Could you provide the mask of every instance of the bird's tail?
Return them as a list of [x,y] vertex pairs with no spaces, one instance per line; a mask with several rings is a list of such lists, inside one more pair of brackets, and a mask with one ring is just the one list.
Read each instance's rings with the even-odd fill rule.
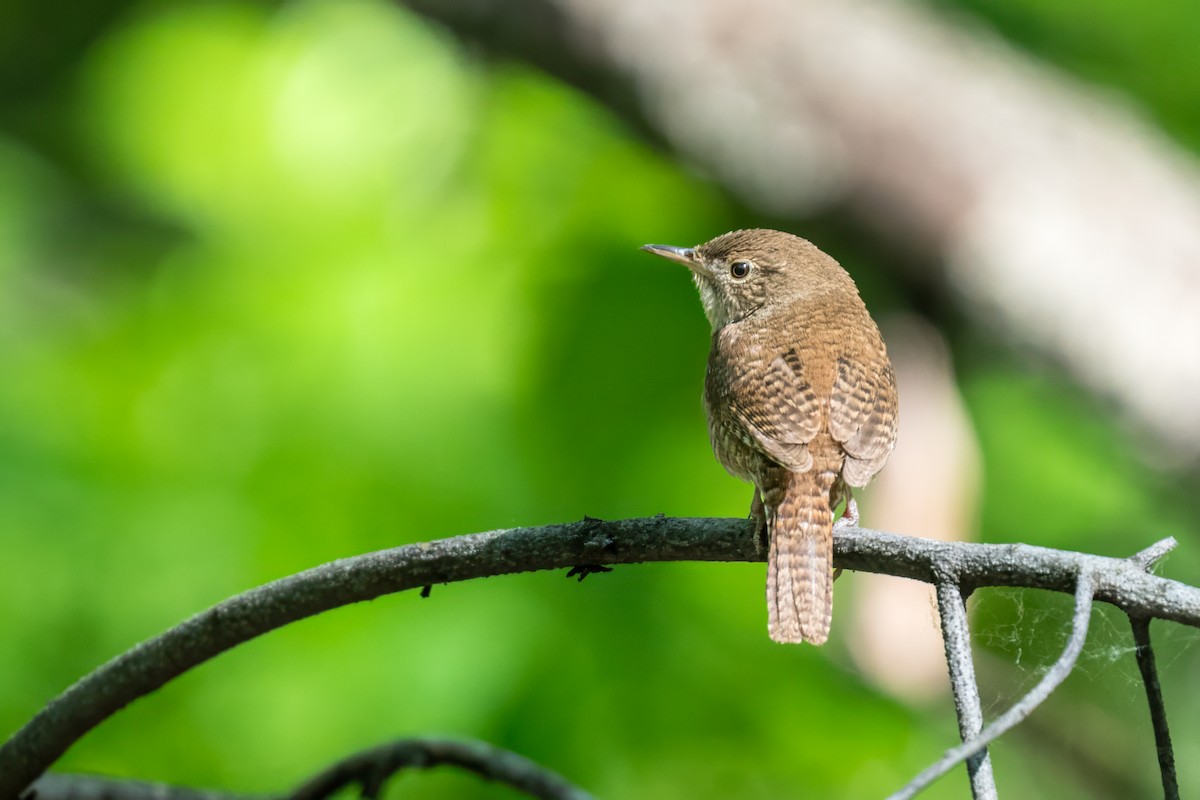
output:
[[766,590],[769,620],[769,635],[775,642],[823,644],[828,638],[832,612],[833,519],[830,498],[833,474],[811,471],[804,473],[790,473],[778,504],[767,504],[767,521],[769,537],[768,573]]

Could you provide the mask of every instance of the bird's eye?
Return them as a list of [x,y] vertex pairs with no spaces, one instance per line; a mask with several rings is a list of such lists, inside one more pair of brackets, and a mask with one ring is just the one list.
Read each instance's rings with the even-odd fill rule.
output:
[[746,261],[737,261],[732,264],[730,268],[730,274],[737,279],[743,279],[751,272],[751,264]]

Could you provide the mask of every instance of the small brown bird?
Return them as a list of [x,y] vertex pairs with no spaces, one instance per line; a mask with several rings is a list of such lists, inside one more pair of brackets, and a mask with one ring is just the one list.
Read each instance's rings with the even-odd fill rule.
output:
[[893,372],[882,338],[847,271],[807,240],[783,232],[759,229],[730,232],[693,248],[646,244],[643,249],[686,265],[691,271],[713,331],[704,392],[711,442],[717,458],[730,473],[756,485],[751,513],[768,539],[767,599],[770,637],[779,642],[825,643],[831,623],[834,508],[846,501],[841,524],[857,525],[858,512],[850,487],[864,487],[883,465],[896,443],[897,399]]

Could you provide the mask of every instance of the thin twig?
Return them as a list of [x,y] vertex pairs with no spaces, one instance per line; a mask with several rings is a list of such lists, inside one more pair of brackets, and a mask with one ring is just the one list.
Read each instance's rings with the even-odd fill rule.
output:
[[[937,584],[937,596],[945,649],[958,721],[960,736],[964,743],[975,739],[982,731],[983,717],[973,663],[969,630],[965,601],[961,590],[954,580],[943,580]],[[967,767],[974,800],[998,800],[990,758],[985,748],[967,758]]]
[[1134,555],[1130,559],[1145,571],[1149,571],[1156,565],[1178,545],[1177,540],[1173,537],[1167,537]]
[[[289,623],[335,608],[403,590],[496,575],[573,566],[661,561],[760,561],[764,556],[756,546],[753,522],[743,519],[686,519],[658,517],[617,521],[586,520],[574,523],[487,532],[404,546],[336,561],[258,587],[225,601],[114,658],[64,691],[0,747],[0,800],[11,800],[49,767],[81,736],[129,703],[226,650]],[[927,540],[862,529],[842,529],[835,533],[835,566],[845,569],[883,573],[935,583],[939,575],[956,574],[965,591],[987,585],[1020,586],[1070,592],[1081,572],[1096,576],[1096,597],[1139,616],[1167,619],[1200,627],[1200,589],[1146,573],[1133,561],[1016,544],[998,545]]]
[[356,754],[334,765],[293,792],[288,800],[321,800],[352,784],[360,784],[366,797],[377,797],[387,779],[404,768],[426,769],[441,765],[457,766],[543,800],[591,800],[591,795],[569,783],[559,775],[515,753],[478,741],[428,739],[418,738],[398,741]]
[[1179,800],[1180,795],[1176,775],[1173,751],[1161,686],[1158,678],[1154,655],[1150,640],[1149,627],[1150,619],[1130,616],[1135,644],[1135,656],[1145,686],[1155,738],[1165,800]]
[[1071,672],[1086,640],[1095,589],[1095,581],[1091,574],[1085,571],[1079,574],[1075,595],[1076,601],[1072,632],[1063,653],[1039,683],[1017,703],[988,726],[975,738],[947,751],[943,757],[918,775],[907,785],[888,800],[909,800],[937,779],[974,754],[984,749],[988,744],[1020,723],[1060,685]]

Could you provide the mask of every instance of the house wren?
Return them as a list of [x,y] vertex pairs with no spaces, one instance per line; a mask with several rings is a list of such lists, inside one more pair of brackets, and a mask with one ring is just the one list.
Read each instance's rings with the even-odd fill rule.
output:
[[897,392],[885,345],[849,274],[833,259],[806,240],[784,232],[758,229],[731,232],[693,248],[646,244],[643,249],[686,265],[691,271],[713,331],[705,382],[704,400],[712,445],[719,462],[732,474],[756,485],[751,512],[768,538],[767,598],[769,635],[777,642],[825,643],[831,625],[834,508],[846,501],[841,524],[857,524],[857,508],[850,489],[865,486],[883,465],[894,446],[897,427]]

